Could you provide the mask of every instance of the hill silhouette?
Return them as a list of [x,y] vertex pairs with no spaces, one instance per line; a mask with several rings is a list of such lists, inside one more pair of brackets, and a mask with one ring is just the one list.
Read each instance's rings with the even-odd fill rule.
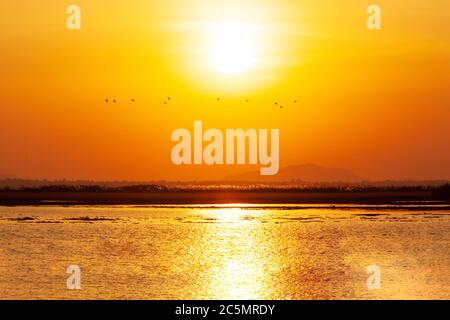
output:
[[365,180],[349,170],[336,168],[327,168],[311,164],[289,166],[281,169],[277,175],[271,176],[261,176],[259,171],[249,172],[226,177],[225,181],[243,181],[266,182],[312,182],[316,183],[325,182],[360,182]]
[[5,174],[1,174],[0,172],[0,180],[11,179],[18,179],[18,178],[12,175]]

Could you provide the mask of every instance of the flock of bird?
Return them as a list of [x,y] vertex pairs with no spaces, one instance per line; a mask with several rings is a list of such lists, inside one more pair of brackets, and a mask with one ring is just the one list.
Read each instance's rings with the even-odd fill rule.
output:
[[[104,102],[109,103],[118,103],[118,100],[116,99],[108,99],[108,98],[104,100],[106,101]],[[166,97],[163,102],[166,106],[168,104],[172,101],[171,97]],[[274,102],[274,105],[280,108],[281,109],[283,109],[283,105],[279,104],[278,102]],[[133,103],[136,101],[134,100],[136,99],[132,98],[129,100]],[[217,101],[221,101],[221,98],[217,97]],[[249,103],[249,99],[246,99],[245,102],[248,103]],[[294,103],[297,103],[297,100],[293,100]]]
[[[118,103],[118,100],[114,99],[105,99],[106,104],[107,103],[111,103],[109,102],[114,103]],[[135,99],[133,98],[129,100],[134,103],[135,101]]]

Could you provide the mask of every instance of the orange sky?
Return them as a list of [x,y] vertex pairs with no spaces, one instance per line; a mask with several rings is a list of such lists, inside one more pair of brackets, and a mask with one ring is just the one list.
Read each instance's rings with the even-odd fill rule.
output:
[[[170,160],[170,133],[177,128],[192,128],[194,120],[202,120],[205,127],[226,128],[280,128],[280,166],[310,163],[330,167],[347,168],[368,179],[450,179],[450,2],[446,0],[376,0],[382,11],[382,31],[369,31],[366,27],[366,10],[370,2],[359,0],[291,1],[287,0],[245,1],[170,0],[160,1],[139,0],[119,1],[98,0],[74,1],[39,0],[17,1],[4,0],[0,5],[0,129],[0,173],[28,178],[117,180],[197,179],[216,178],[260,167],[223,166],[177,167]],[[213,45],[222,39],[215,27],[231,22],[243,27],[251,40],[251,68],[235,74],[223,74],[211,65]],[[82,30],[68,30],[66,9],[69,4],[79,4],[82,15]],[[105,104],[105,98],[118,99],[118,104]],[[166,95],[173,98],[169,105],[162,104]],[[284,105],[283,111],[273,105],[276,100]]]

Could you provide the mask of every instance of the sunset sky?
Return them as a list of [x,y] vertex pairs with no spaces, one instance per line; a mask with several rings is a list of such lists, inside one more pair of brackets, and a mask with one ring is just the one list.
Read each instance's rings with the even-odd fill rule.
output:
[[[310,163],[327,167],[346,168],[367,179],[450,179],[450,2],[446,0],[340,0],[257,0],[247,1],[167,0],[163,1],[139,0],[118,1],[104,0],[67,1],[49,0],[5,0],[0,2],[0,173],[25,178],[115,180],[210,179],[250,170],[259,170],[259,166],[175,166],[170,160],[171,132],[179,127],[192,130],[194,120],[202,120],[205,128],[280,128],[280,167]],[[372,32],[366,28],[367,8],[371,4],[380,5],[382,12],[382,30]],[[66,9],[71,3],[81,7],[81,30],[68,30]],[[117,99],[118,103],[106,103],[105,99]],[[274,101],[285,106],[282,110],[275,106]],[[170,103],[163,103],[169,95]]]

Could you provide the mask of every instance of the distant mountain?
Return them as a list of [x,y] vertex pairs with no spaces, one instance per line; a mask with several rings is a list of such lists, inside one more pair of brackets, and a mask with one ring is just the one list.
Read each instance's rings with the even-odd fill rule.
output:
[[10,175],[4,174],[0,174],[0,180],[11,179],[18,179],[17,177]]
[[250,172],[227,177],[225,180],[230,181],[241,181],[264,182],[339,182],[359,182],[365,180],[347,169],[327,168],[310,164],[305,165],[290,166],[281,169],[277,175],[271,176],[261,176],[259,171]]

